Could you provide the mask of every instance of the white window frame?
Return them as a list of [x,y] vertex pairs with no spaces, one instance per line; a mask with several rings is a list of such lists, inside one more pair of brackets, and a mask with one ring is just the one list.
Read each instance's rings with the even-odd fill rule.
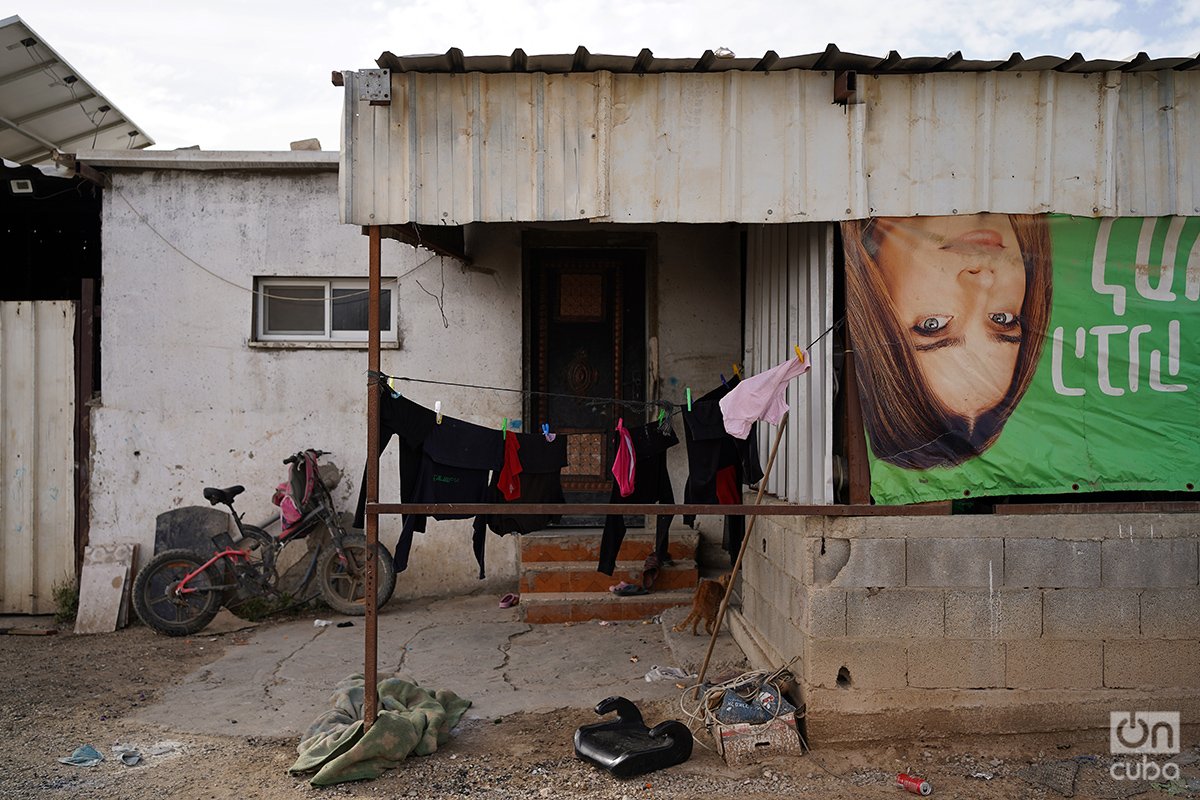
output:
[[[255,340],[263,342],[336,342],[367,343],[369,334],[368,330],[332,330],[332,313],[333,293],[335,289],[349,289],[369,291],[369,278],[264,277],[255,278]],[[324,319],[324,331],[310,334],[296,333],[271,333],[266,330],[267,310],[267,301],[271,286],[303,287],[307,288],[320,287],[324,289],[323,315]],[[382,289],[389,292],[389,306],[385,316],[381,321],[381,342],[397,343],[397,286],[395,280],[384,278]]]

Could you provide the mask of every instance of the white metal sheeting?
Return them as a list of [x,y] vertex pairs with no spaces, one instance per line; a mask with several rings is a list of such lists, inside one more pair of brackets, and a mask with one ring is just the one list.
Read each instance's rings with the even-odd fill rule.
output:
[[[783,226],[753,225],[748,229],[746,291],[745,374],[754,375],[792,358],[796,344],[803,347],[822,337],[810,350],[811,370],[788,384],[787,397],[790,412],[787,427],[766,490],[779,498],[802,504],[834,503],[832,455],[834,381],[832,332],[822,336],[833,323],[833,288],[834,230],[832,224],[795,224]],[[759,450],[765,465],[774,437],[774,427],[759,423]]]
[[75,387],[74,344],[75,304],[67,301],[0,302],[0,432],[4,436],[0,448],[0,614],[43,614],[54,613],[53,584],[74,581],[74,459],[73,444]]
[[875,215],[908,216],[982,212],[1056,212],[1090,216],[1197,214],[1200,201],[1200,71],[1073,73],[1049,71],[859,75],[859,104],[833,105],[833,71],[789,70],[765,72],[615,74],[607,72],[545,73],[394,73],[391,106],[373,106],[359,98],[356,73],[347,73],[342,169],[342,221],[363,225],[600,219],[624,222],[768,222],[831,221]]

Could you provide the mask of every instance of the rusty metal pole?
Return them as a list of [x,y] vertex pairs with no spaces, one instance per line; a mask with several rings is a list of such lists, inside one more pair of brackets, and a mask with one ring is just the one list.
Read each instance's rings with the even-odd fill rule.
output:
[[[369,730],[376,717],[377,695],[377,582],[376,557],[369,557],[366,567],[364,593],[365,615],[364,692],[364,730]],[[378,513],[370,510],[370,504],[377,503],[379,498],[379,390],[372,381],[368,388],[367,403],[367,459],[365,532],[368,553],[374,553],[378,546]],[[368,367],[371,372],[379,373],[380,363],[381,229],[376,225],[369,227],[369,252]]]
[[[699,687],[703,684],[718,635],[720,631],[733,589],[734,583],[740,568],[757,516],[752,515],[736,559],[731,571],[728,583],[714,623],[713,631],[697,681],[696,696],[699,692]],[[786,413],[780,422],[763,477],[760,481],[755,503],[757,506],[761,501],[767,481],[771,473],[783,432],[789,419]]]

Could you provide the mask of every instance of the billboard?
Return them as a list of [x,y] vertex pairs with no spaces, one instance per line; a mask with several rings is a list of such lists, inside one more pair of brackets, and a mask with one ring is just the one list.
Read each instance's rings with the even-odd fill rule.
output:
[[869,448],[872,495],[877,503],[892,504],[994,495],[1079,493],[1123,490],[1200,491],[1200,217],[1088,218],[1059,215],[980,214],[947,217],[877,218],[843,223],[847,316]]

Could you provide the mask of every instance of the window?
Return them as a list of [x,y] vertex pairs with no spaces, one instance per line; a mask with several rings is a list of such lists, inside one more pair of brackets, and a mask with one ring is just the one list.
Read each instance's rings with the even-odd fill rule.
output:
[[[258,278],[256,282],[256,323],[255,338],[260,341],[326,341],[365,342],[368,338],[369,287],[367,279]],[[381,288],[380,301],[381,340],[396,341],[395,292],[390,288]]]

